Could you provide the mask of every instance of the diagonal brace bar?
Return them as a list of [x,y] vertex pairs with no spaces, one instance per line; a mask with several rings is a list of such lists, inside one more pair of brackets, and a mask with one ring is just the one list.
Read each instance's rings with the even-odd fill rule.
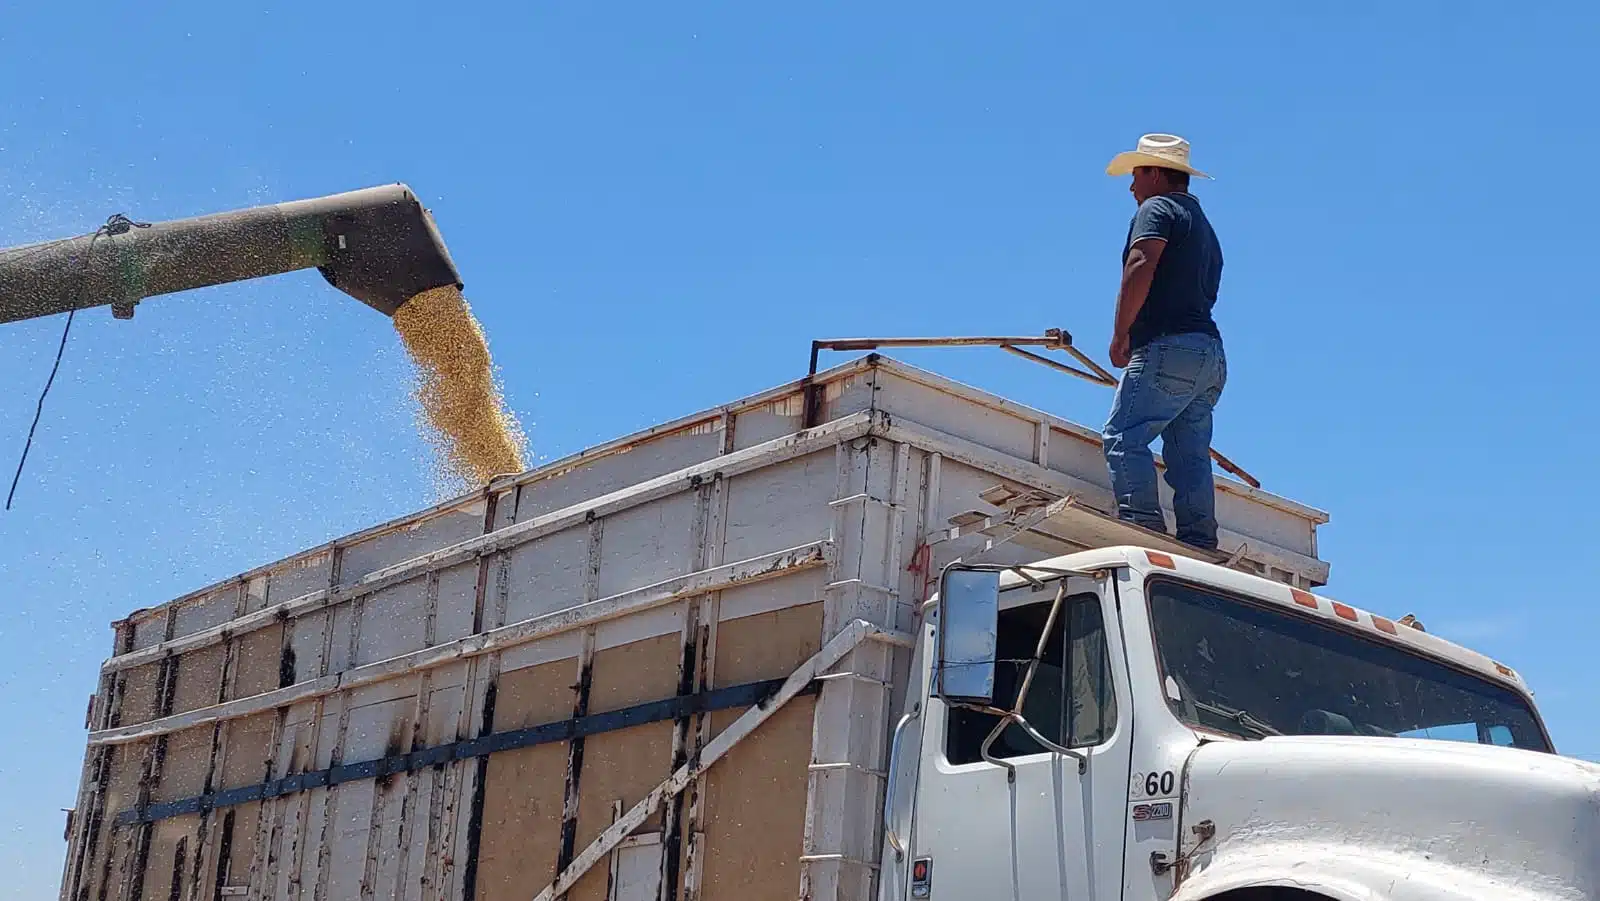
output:
[[707,745],[697,759],[681,767],[603,832],[564,869],[555,880],[535,897],[534,901],[551,901],[567,893],[583,875],[620,844],[659,808],[668,796],[680,793],[695,779],[798,694],[808,685],[865,640],[875,640],[905,647],[913,645],[911,636],[874,625],[864,620],[854,620],[789,677],[772,697],[749,709]]

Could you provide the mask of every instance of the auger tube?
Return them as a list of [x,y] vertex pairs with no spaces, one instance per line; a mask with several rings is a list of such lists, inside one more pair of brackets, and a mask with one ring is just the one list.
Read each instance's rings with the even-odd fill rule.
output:
[[315,267],[336,288],[391,317],[409,298],[427,289],[461,284],[459,275],[432,217],[405,184],[393,184],[327,196],[145,225],[116,217],[103,228],[84,236],[0,250],[0,324],[108,304],[117,318],[131,318],[134,306],[144,298]]

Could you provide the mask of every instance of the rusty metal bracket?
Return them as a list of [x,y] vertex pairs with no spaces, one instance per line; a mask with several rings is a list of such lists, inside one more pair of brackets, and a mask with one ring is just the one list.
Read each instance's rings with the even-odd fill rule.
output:
[[[885,348],[906,347],[958,347],[991,346],[1058,371],[1113,389],[1120,383],[1116,377],[1075,346],[1070,331],[1052,327],[1041,336],[908,337],[821,339],[812,341],[808,372],[804,382],[804,409],[803,428],[810,429],[820,424],[822,389],[816,382],[820,352],[825,351],[874,351]],[[1209,455],[1221,469],[1255,489],[1263,487],[1261,481],[1213,447]],[[1034,347],[1063,351],[1084,367],[1079,368],[1025,348]]]
[[1179,854],[1175,860],[1162,852],[1153,852],[1150,857],[1151,871],[1156,875],[1164,875],[1169,872],[1175,872],[1175,881],[1179,886],[1186,879],[1190,872],[1194,858],[1203,851],[1216,836],[1216,826],[1212,820],[1203,820],[1190,829],[1195,837],[1195,844],[1188,852]]

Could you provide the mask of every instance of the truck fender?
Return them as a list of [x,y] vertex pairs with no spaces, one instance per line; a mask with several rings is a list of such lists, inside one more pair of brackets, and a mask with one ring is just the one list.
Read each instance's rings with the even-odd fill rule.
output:
[[1497,879],[1487,868],[1480,870],[1440,864],[1415,855],[1317,843],[1293,842],[1274,846],[1228,849],[1224,843],[1214,854],[1198,854],[1190,873],[1169,901],[1206,901],[1224,899],[1237,890],[1274,887],[1293,889],[1318,895],[1333,901],[1476,901],[1487,897],[1511,901],[1565,901],[1573,896],[1569,888],[1555,885],[1530,885]]

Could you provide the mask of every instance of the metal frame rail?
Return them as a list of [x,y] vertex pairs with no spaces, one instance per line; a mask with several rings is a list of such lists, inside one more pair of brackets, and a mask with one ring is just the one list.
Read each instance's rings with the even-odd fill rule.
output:
[[[1059,371],[1114,390],[1118,385],[1117,378],[1074,345],[1071,334],[1066,329],[1050,328],[1041,336],[972,336],[817,339],[812,341],[805,393],[804,428],[817,426],[821,407],[821,391],[815,380],[821,351],[873,351],[884,348],[907,347],[958,347],[991,346]],[[1263,485],[1258,479],[1213,447],[1209,455],[1222,469],[1253,488],[1260,489]],[[1026,349],[1026,346],[1066,352],[1085,368],[1079,368]]]

